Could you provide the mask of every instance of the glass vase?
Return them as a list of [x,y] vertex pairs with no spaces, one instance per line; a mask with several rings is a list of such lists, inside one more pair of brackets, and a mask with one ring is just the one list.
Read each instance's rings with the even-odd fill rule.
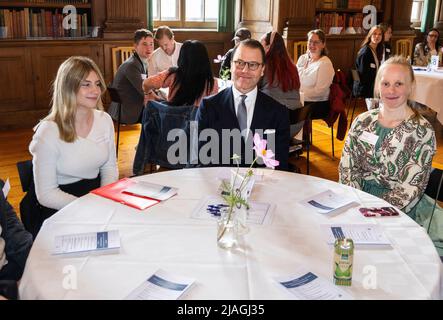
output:
[[234,248],[238,245],[239,229],[239,224],[238,219],[237,212],[235,207],[230,207],[222,211],[221,216],[217,223],[217,242],[218,246],[224,249],[229,249]]

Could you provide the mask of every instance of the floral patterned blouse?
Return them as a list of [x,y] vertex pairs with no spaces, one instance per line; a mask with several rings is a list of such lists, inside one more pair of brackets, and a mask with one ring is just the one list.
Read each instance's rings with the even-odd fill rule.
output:
[[380,125],[378,121],[379,109],[375,109],[364,113],[357,117],[353,123],[345,143],[339,167],[339,182],[363,191],[365,183],[376,184],[387,191],[379,196],[391,204],[407,213],[415,206],[422,196],[427,186],[432,166],[432,159],[436,151],[436,142],[435,133],[430,123],[423,116],[414,114],[410,118],[388,132],[383,140],[372,144],[368,138],[372,135],[377,135]]

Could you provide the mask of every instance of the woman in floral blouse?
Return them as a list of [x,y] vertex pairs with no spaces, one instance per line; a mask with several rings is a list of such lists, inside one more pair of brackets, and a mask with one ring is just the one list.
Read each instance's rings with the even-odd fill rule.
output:
[[431,61],[432,55],[438,55],[442,48],[439,42],[440,33],[437,29],[433,28],[429,30],[424,39],[423,42],[417,44],[414,51],[414,65],[419,66],[427,66]]
[[345,144],[339,168],[339,178],[341,183],[364,191],[379,197],[406,213],[415,218],[416,205],[421,201],[428,182],[431,170],[432,160],[436,150],[436,144],[435,133],[430,123],[407,104],[415,80],[412,68],[404,58],[397,56],[389,59],[381,66],[377,74],[375,85],[375,96],[380,98],[380,108],[366,112],[357,117],[353,123]]

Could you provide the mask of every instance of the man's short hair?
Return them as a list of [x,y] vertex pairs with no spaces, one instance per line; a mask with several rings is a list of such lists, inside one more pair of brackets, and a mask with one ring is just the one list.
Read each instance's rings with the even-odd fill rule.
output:
[[163,36],[167,36],[170,40],[171,39],[174,37],[174,34],[172,30],[167,26],[162,26],[158,27],[155,33],[154,39],[159,40],[163,38]]
[[153,33],[146,29],[138,29],[140,30],[136,30],[134,34],[134,43],[137,44],[143,39],[148,37],[153,38]]
[[244,46],[252,49],[256,49],[260,50],[262,56],[262,60],[263,66],[266,62],[266,54],[264,49],[261,43],[258,41],[254,39],[249,39],[242,41],[236,46],[235,47],[232,53],[232,58],[234,58],[236,52],[239,46]]
[[251,32],[246,28],[239,28],[236,32],[233,39],[231,40],[233,41],[238,40],[236,41],[241,41],[246,40],[251,38]]

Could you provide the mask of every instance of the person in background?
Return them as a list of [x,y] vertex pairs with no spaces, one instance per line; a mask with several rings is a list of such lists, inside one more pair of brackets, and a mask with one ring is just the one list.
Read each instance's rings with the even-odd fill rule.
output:
[[391,40],[393,31],[392,30],[392,26],[388,23],[381,23],[379,26],[382,30],[384,34],[384,41],[383,46],[384,46],[383,50],[383,54],[381,62],[382,63],[389,59],[391,57],[392,53]]
[[155,75],[172,67],[177,67],[177,63],[181,48],[182,44],[175,41],[174,32],[167,26],[159,26],[156,31],[154,37],[159,47],[153,53],[148,61],[148,74],[151,76]]
[[[115,76],[111,86],[117,90],[121,99],[121,122],[127,124],[132,124],[140,122],[141,114],[149,96],[145,96],[142,87],[143,79],[148,76],[148,60],[154,50],[154,42],[153,35],[149,30],[141,29],[134,32],[134,50],[133,55],[120,66]],[[116,122],[118,119],[119,104],[116,102],[112,102],[109,108],[108,112]]]
[[[420,223],[431,215],[433,202],[430,204],[424,193],[427,186],[432,166],[432,160],[436,150],[436,141],[434,129],[426,119],[410,106],[408,100],[411,94],[415,80],[412,68],[406,59],[400,56],[394,56],[386,61],[380,68],[377,74],[375,86],[376,95],[380,100],[380,107],[366,112],[360,115],[354,120],[345,143],[339,167],[339,182],[379,197],[410,216]],[[442,239],[443,229],[440,229],[440,239]],[[425,205],[423,201],[428,202],[428,207],[424,209]]]
[[427,32],[424,38],[423,42],[417,44],[414,51],[414,60],[413,64],[416,66],[427,66],[431,61],[432,55],[438,55],[443,50],[441,45],[439,41],[440,33],[437,29],[433,28]]
[[[266,58],[264,49],[260,42],[256,40],[249,39],[241,42],[234,50],[231,63],[231,72],[234,85],[225,89],[216,95],[203,99],[198,109],[196,118],[200,132],[206,129],[214,129],[220,138],[216,141],[209,139],[211,144],[217,143],[218,151],[207,155],[210,163],[201,165],[214,165],[235,166],[236,162],[232,158],[235,152],[232,142],[230,146],[224,145],[223,136],[227,136],[223,132],[237,130],[241,135],[240,166],[250,166],[253,158],[248,159],[246,153],[253,150],[246,150],[248,143],[255,133],[261,132],[265,139],[275,139],[275,160],[280,161],[277,170],[286,170],[288,166],[289,134],[289,116],[287,108],[267,95],[258,90],[258,83],[264,74]],[[206,141],[200,141],[200,151],[205,147]]]
[[86,57],[73,56],[64,61],[59,68],[53,86],[52,106],[49,115],[37,125],[29,149],[33,157],[32,161],[35,192],[43,219],[47,218],[73,201],[94,189],[116,181],[118,177],[114,138],[114,127],[111,117],[103,111],[102,96],[106,89],[103,77],[97,65],[90,59]]
[[195,40],[188,40],[183,43],[178,60],[178,67],[173,67],[156,75],[148,77],[143,83],[143,88],[146,94],[150,94],[152,90],[163,88],[169,88],[169,93],[167,98],[168,104],[177,106],[190,105],[198,106],[202,98],[208,96],[212,95],[218,92],[218,86],[217,82],[214,78],[212,72],[211,65],[206,47],[202,42]]
[[0,180],[0,291],[1,293],[2,281],[18,281],[22,276],[27,258],[33,243],[32,235],[24,229],[23,225],[18,218],[15,212],[2,191],[4,184],[3,180]]
[[[230,72],[232,55],[234,48],[232,48],[225,54],[221,60],[221,64],[219,74],[220,78],[224,78],[226,80],[230,80],[231,78],[231,74]],[[233,40],[236,47],[243,40],[251,39],[251,35],[250,31],[246,28],[239,28],[235,33]]]
[[[270,96],[291,110],[294,110],[302,107],[299,91],[300,87],[300,81],[297,68],[292,61],[286,49],[284,40],[280,34],[276,32],[268,32],[260,40],[266,52],[266,67],[262,81],[261,88],[262,92]],[[303,127],[303,121],[302,123],[292,124],[290,128],[290,137],[294,137]]]
[[372,27],[365,38],[358,53],[355,64],[360,78],[360,82],[354,82],[353,91],[354,96],[366,98],[366,102],[368,110],[374,108],[374,84],[377,72],[380,66],[382,60],[384,48],[383,42],[384,36],[382,28],[378,25]]
[[330,89],[335,73],[333,65],[327,54],[325,33],[319,29],[311,30],[308,34],[308,49],[306,53],[301,56],[297,62],[298,71],[301,84],[300,89],[304,96],[305,104],[314,104],[311,116],[314,119],[323,119],[327,117],[329,112],[329,99]]

